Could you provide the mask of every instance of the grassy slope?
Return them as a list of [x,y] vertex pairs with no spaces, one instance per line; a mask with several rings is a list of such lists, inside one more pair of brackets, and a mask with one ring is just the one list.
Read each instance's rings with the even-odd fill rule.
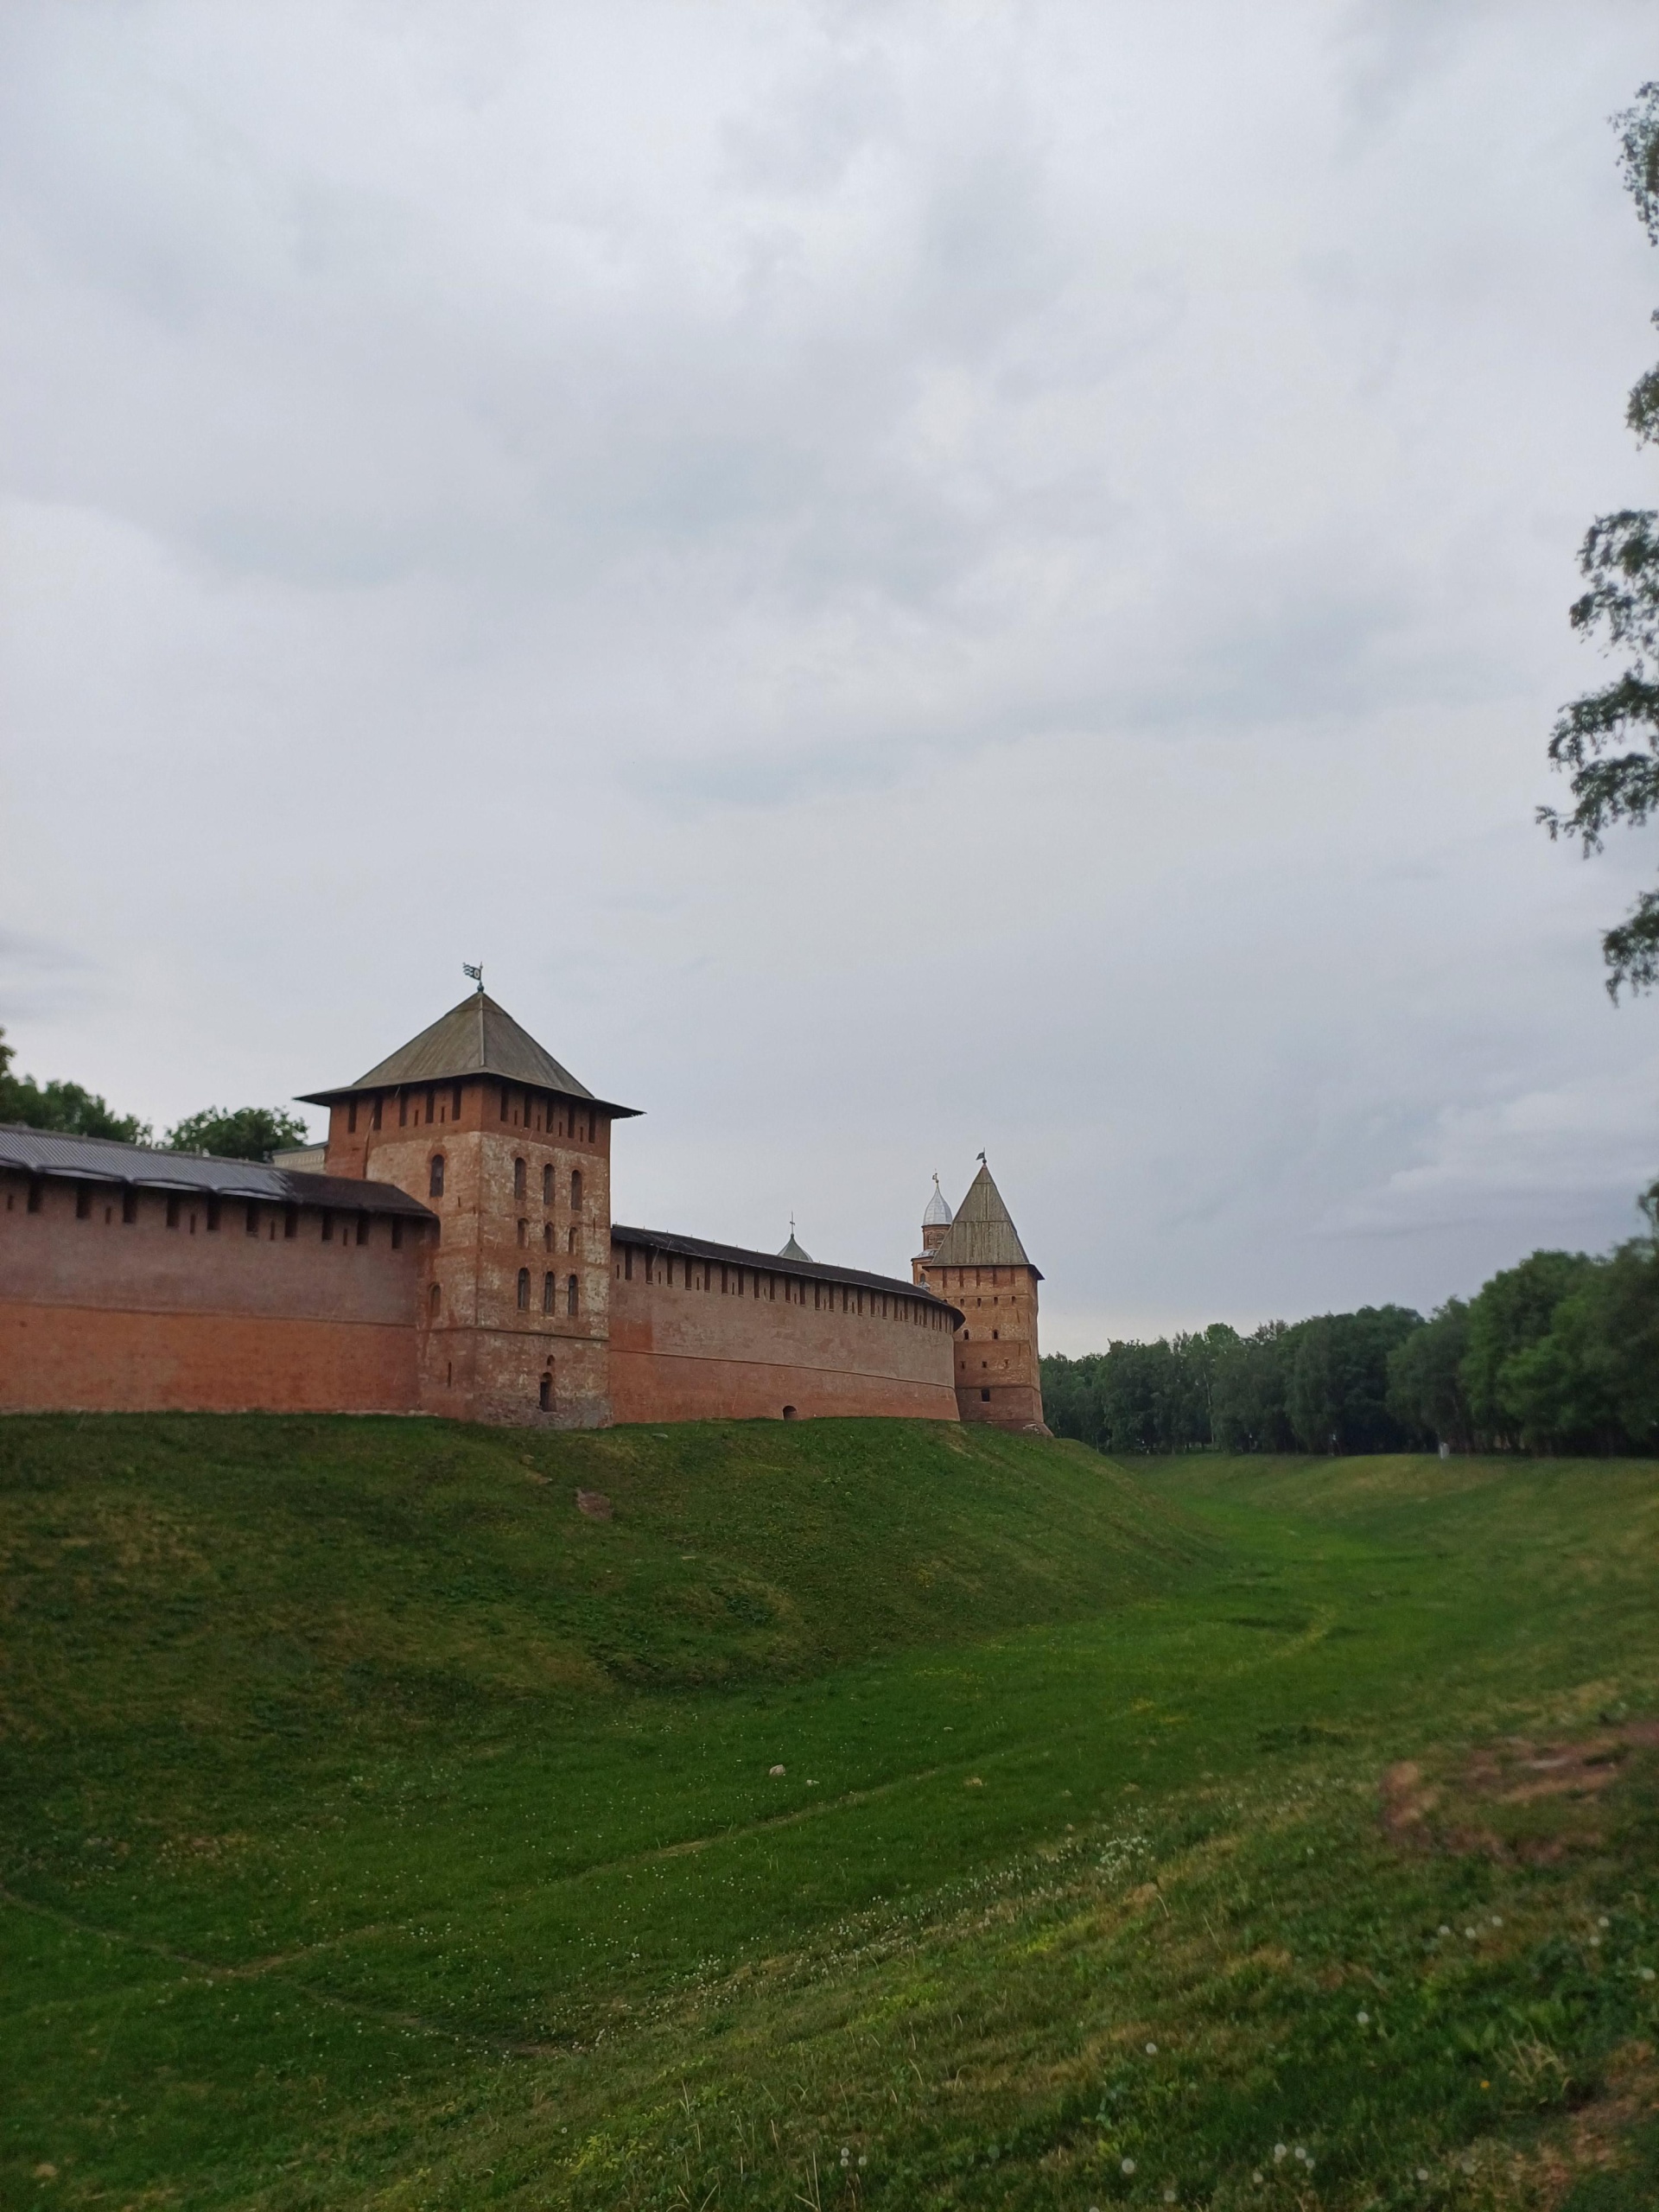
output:
[[[1649,2203],[1638,2151],[1589,2171],[1650,2100],[1656,1800],[1643,1756],[1589,1812],[1533,1808],[1547,1852],[1403,1851],[1378,1831],[1377,1773],[1408,1756],[1454,1781],[1461,1745],[1659,1706],[1652,1467],[1195,1462],[1142,1480],[1074,1447],[894,1424],[712,1427],[533,1440],[397,1422],[11,1421],[0,1427],[7,1605],[0,1829],[10,1990],[0,2063],[11,2082],[0,2201],[181,2204],[1033,2204],[1401,2202]],[[615,1501],[609,1523],[574,1510],[579,1485]]]

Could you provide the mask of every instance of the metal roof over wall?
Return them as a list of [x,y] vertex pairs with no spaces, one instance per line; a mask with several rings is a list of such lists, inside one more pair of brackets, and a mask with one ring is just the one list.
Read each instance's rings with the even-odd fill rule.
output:
[[25,1174],[289,1205],[434,1219],[431,1210],[396,1186],[383,1183],[290,1171],[262,1163],[133,1146],[114,1141],[35,1129],[21,1125],[0,1125],[0,1167]]
[[907,1281],[810,1262],[798,1262],[778,1254],[769,1254],[671,1233],[613,1224],[610,1232],[613,1243],[626,1243],[656,1251],[738,1266],[751,1271],[846,1285],[917,1300],[960,1315],[958,1309],[925,1287]]

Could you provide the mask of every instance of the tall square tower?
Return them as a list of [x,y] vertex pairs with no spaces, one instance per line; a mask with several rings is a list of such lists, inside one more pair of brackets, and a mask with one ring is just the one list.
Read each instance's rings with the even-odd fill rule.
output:
[[326,1173],[390,1183],[416,1197],[438,1217],[438,1235],[425,1253],[417,1317],[423,1409],[459,1419],[590,1427],[609,1423],[610,1125],[636,1111],[595,1097],[480,988],[353,1084],[307,1096],[330,1113]]

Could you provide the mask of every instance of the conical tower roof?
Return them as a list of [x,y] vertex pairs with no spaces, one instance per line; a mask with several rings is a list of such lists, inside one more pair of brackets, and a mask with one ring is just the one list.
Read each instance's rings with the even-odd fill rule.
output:
[[469,995],[432,1025],[351,1084],[304,1096],[304,1102],[322,1104],[360,1092],[453,1080],[468,1077],[490,1076],[604,1105],[613,1116],[627,1116],[638,1111],[599,1100],[482,989]]
[[922,1224],[925,1229],[938,1226],[948,1227],[953,1220],[952,1211],[948,1202],[944,1199],[939,1185],[939,1179],[936,1172],[933,1179],[934,1187],[922,1217]]
[[983,1160],[944,1237],[928,1257],[930,1266],[1032,1266],[1005,1204]]
[[791,1224],[791,1234],[785,1246],[779,1249],[778,1256],[800,1262],[810,1262],[812,1256],[801,1247],[797,1238]]

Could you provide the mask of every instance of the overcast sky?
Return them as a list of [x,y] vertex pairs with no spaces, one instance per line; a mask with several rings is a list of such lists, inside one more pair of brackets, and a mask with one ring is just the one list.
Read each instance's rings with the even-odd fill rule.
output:
[[956,1201],[983,1146],[1045,1283],[1046,1344],[1401,1299],[1425,1309],[1542,1243],[1600,1248],[1636,1228],[1632,1194],[1659,1170],[1659,1004],[1609,1006],[1597,940],[1659,861],[1659,838],[1629,835],[1590,866],[1534,828],[1553,713],[1604,670],[1565,621],[1587,519],[1659,491],[1622,422],[1625,390],[1658,351],[1659,266],[1620,188],[1608,119],[1659,67],[1652,5],[1618,0],[796,5],[726,1],[10,4],[0,16],[0,470],[4,546],[0,847],[0,1015],[27,1071],[76,1077],[161,1124],[209,1103],[271,1102],[357,1075],[462,995],[461,961],[595,1092],[646,1109],[616,1138],[618,1218],[775,1248],[789,1224],[818,1257],[903,1272],[935,1167]]

